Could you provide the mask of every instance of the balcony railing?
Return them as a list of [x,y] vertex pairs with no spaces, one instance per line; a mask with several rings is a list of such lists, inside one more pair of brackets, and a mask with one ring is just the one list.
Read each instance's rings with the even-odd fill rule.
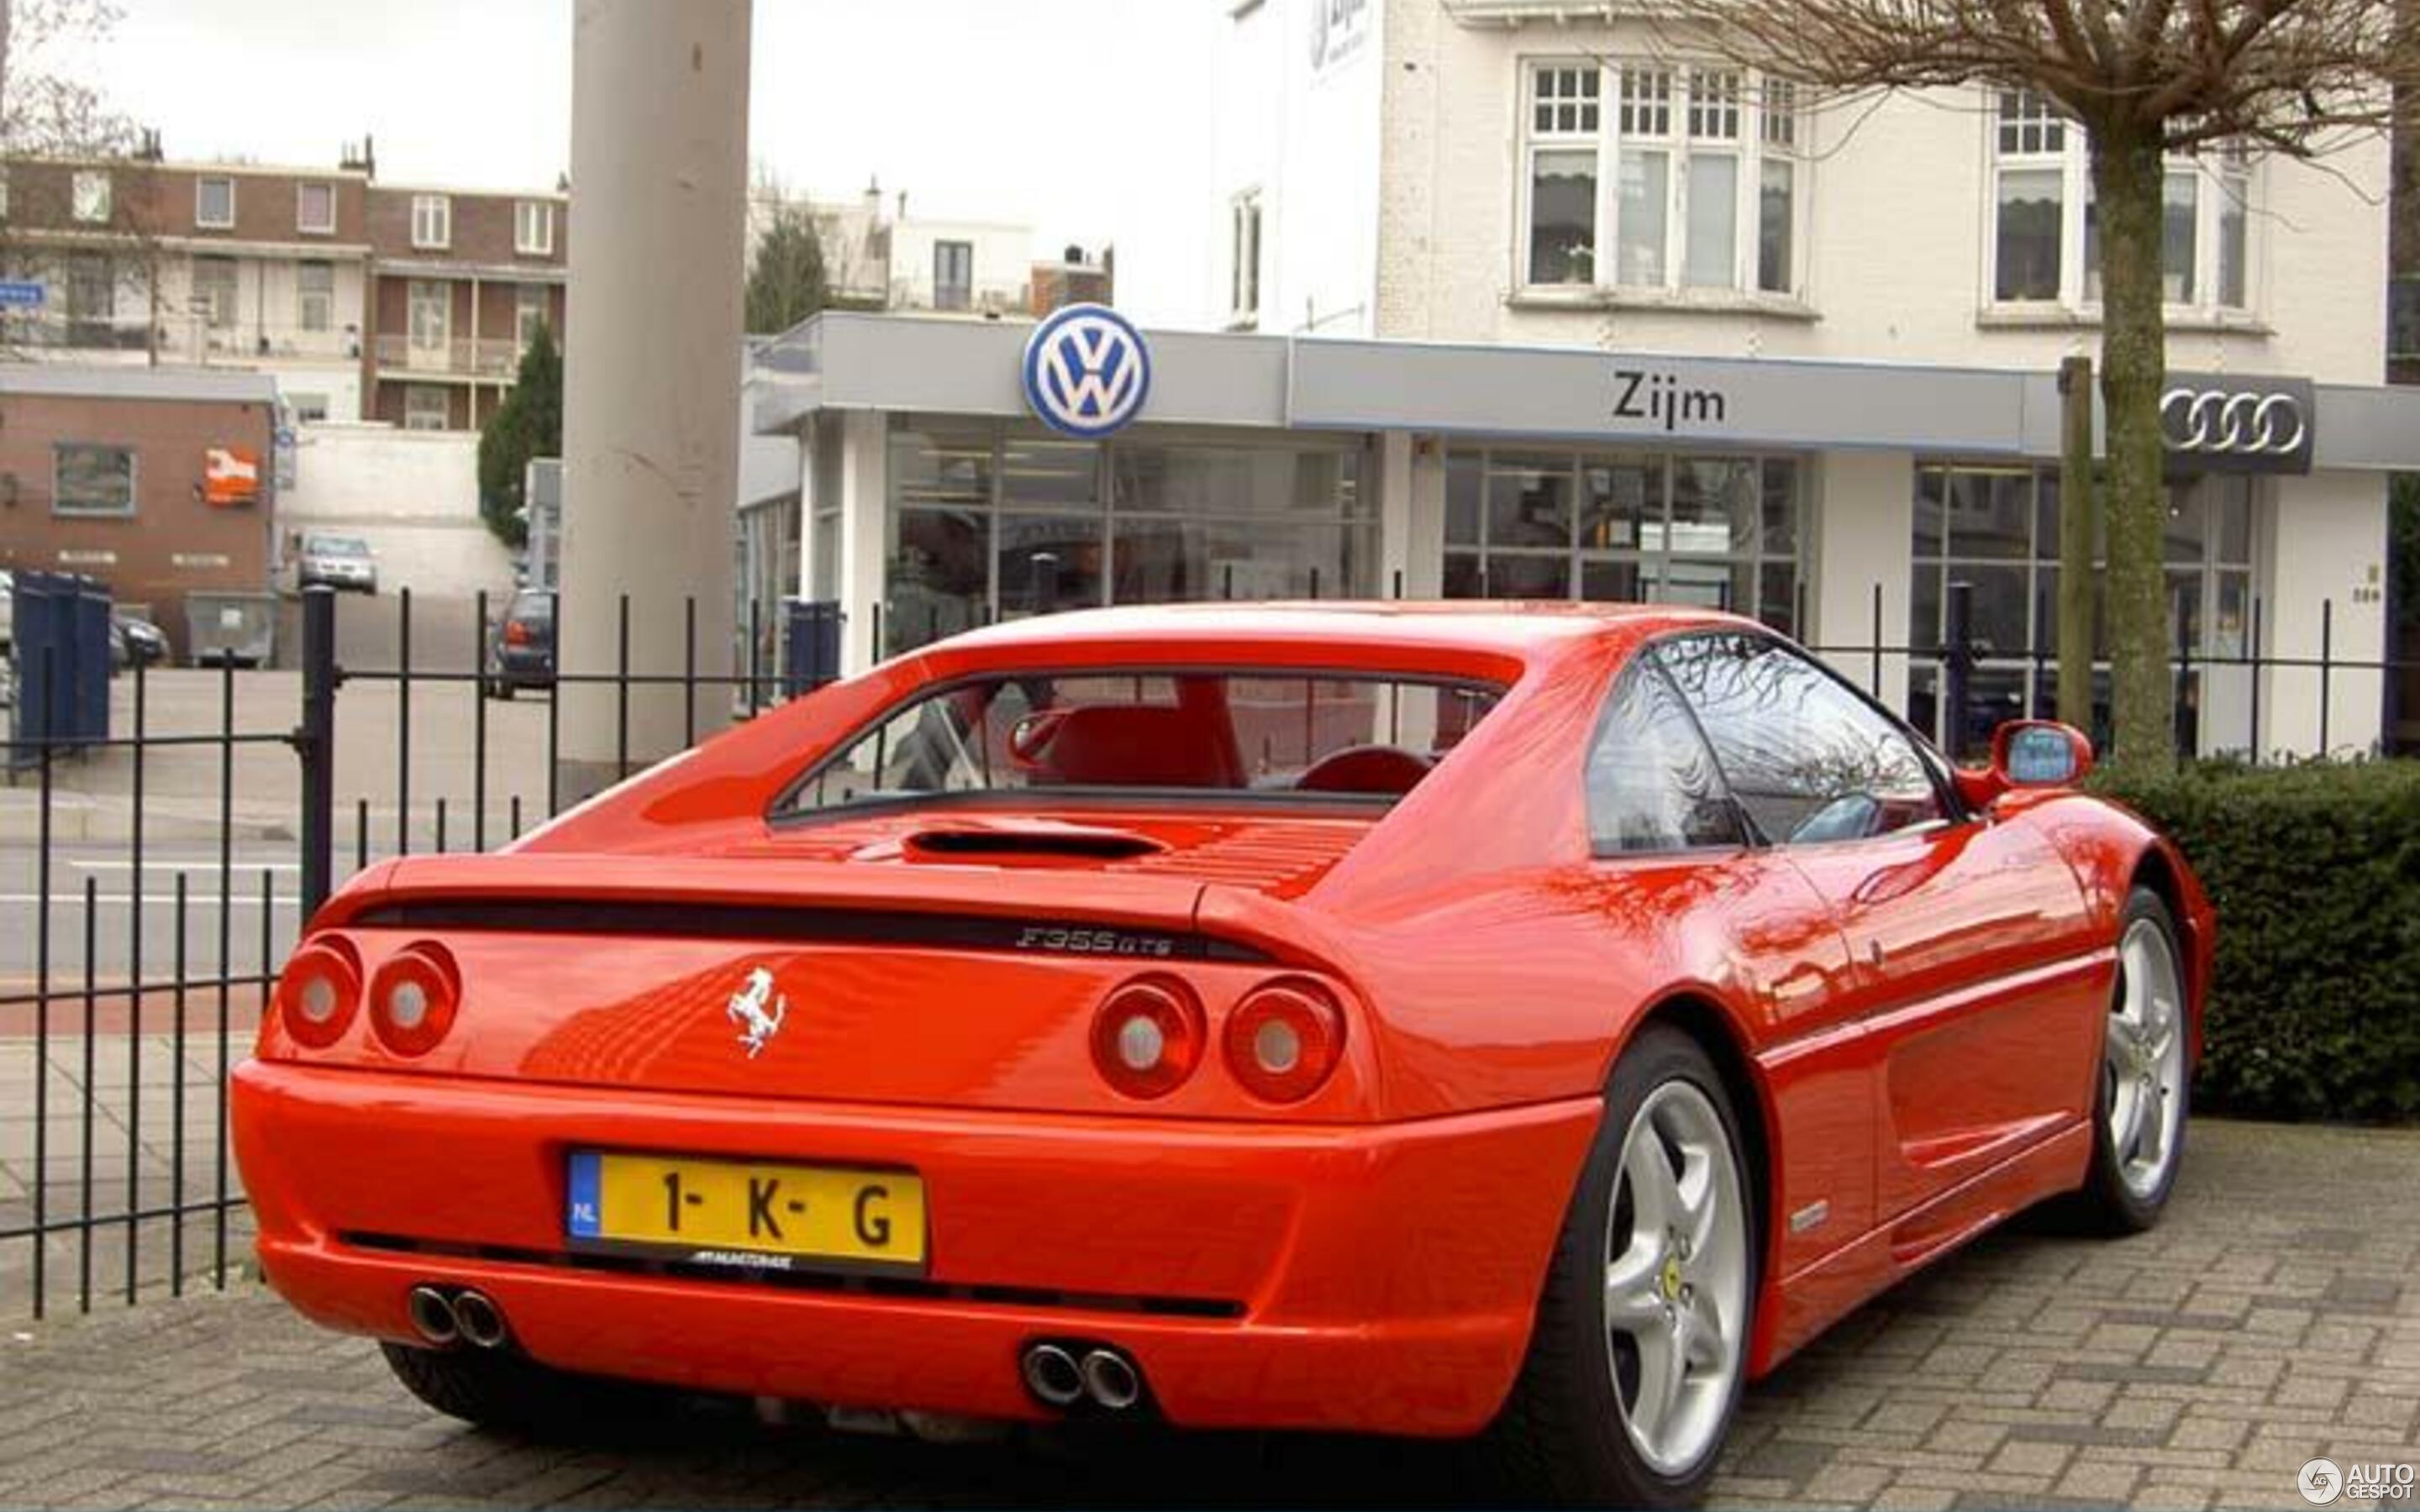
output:
[[142,352],[151,345],[151,327],[143,319],[70,316],[48,311],[10,315],[0,320],[0,346],[26,349],[68,349],[117,352]]
[[361,338],[356,331],[305,330],[298,326],[213,325],[202,318],[163,320],[162,327],[162,351],[188,361],[242,363],[291,358],[330,361],[359,358]]
[[516,374],[523,347],[516,338],[449,338],[436,341],[421,340],[403,333],[380,333],[376,339],[376,356],[380,367],[450,376],[509,378]]
[[156,325],[141,317],[71,318],[48,311],[8,316],[0,321],[0,347],[63,351],[143,352],[156,347],[162,357],[182,363],[244,364],[281,359],[348,360],[360,356],[360,335],[347,331],[306,331],[294,326],[213,325],[202,317],[163,316]]

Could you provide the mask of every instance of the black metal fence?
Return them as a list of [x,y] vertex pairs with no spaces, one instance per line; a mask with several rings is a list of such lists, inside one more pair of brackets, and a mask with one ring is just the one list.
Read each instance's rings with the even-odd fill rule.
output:
[[[750,614],[729,656],[701,646],[695,604],[685,609],[679,657],[636,671],[629,601],[618,605],[612,667],[552,673],[537,700],[490,700],[490,617],[485,597],[440,639],[419,625],[411,594],[347,606],[379,621],[390,656],[341,658],[335,599],[315,589],[302,604],[299,675],[218,668],[171,672],[133,667],[115,684],[106,737],[14,741],[22,765],[0,799],[0,1315],[227,1285],[242,1265],[248,1216],[229,1155],[225,1088],[301,920],[349,868],[415,851],[488,848],[554,814],[582,793],[566,779],[562,689],[611,700],[614,736],[592,778],[609,782],[654,753],[632,748],[632,701],[645,689],[680,688],[683,744],[697,738],[700,697],[727,696],[733,717],[751,718],[814,681],[772,651],[764,622]],[[1904,682],[1956,747],[2009,709],[1975,695],[1978,671],[2023,667],[2045,688],[2055,668],[2045,648],[1982,647],[1958,632],[1970,607],[1953,592],[1946,645],[1884,644],[1881,587],[1874,588],[1871,636],[1816,648],[1879,694]],[[2273,754],[2263,735],[2279,717],[2267,674],[2291,670],[2300,696],[2316,697],[2318,745],[2330,748],[2335,700],[2348,688],[2384,687],[2410,663],[2336,656],[2334,605],[2320,605],[2317,657],[2175,658],[2180,689],[2217,667],[2250,673],[2249,752]],[[903,648],[877,618],[856,630],[876,655]],[[2247,648],[2260,644],[2257,602]],[[842,629],[826,611],[817,634]]]
[[[237,669],[192,674],[216,686],[214,726],[164,733],[153,727],[152,674],[140,663],[131,668],[130,733],[18,738],[11,793],[32,796],[11,808],[10,919],[0,931],[17,953],[0,976],[0,1168],[17,1166],[22,1196],[0,1196],[0,1305],[21,1299],[40,1318],[69,1270],[79,1308],[114,1290],[132,1304],[148,1283],[180,1293],[195,1276],[224,1288],[231,1268],[231,1216],[243,1205],[229,1165],[223,1088],[276,966],[271,927],[281,900],[275,872],[239,858],[232,812],[239,762],[247,751],[289,744],[287,732],[243,728],[237,717]],[[163,845],[152,821],[151,772],[173,754],[215,765],[218,804],[214,846]],[[94,843],[86,808],[62,803],[63,768],[104,761],[124,768],[123,833]],[[104,902],[97,872],[123,870],[128,890]],[[39,679],[54,685],[61,672],[53,648]],[[258,930],[237,931],[238,912],[258,910]],[[154,871],[172,879],[164,899],[147,884]],[[105,929],[103,913],[123,911],[123,926]],[[80,883],[62,885],[66,871],[83,872]]]

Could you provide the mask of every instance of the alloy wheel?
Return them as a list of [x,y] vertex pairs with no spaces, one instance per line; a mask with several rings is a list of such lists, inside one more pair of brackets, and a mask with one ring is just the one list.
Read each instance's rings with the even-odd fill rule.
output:
[[1618,1409],[1632,1445],[1651,1468],[1664,1475],[1684,1475],[1714,1450],[1736,1385],[1745,1351],[1748,1274],[1747,1227],[1737,1162],[1727,1125],[1708,1097],[1689,1081],[1673,1079],[1650,1093],[1625,1133],[1606,1236],[1602,1313]]
[[2120,984],[2107,1022],[2103,1054],[2104,1105],[2109,1147],[2118,1178],[2132,1196],[2146,1199],[2160,1191],[2174,1165],[2183,1113],[2184,1041],[2180,972],[2168,933],[2150,918],[2136,918],[2128,926],[2119,947]]

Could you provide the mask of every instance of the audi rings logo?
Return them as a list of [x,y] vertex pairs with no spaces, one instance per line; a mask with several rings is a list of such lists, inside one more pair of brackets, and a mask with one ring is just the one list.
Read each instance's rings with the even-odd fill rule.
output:
[[2159,403],[2163,432],[2168,448],[2179,453],[2211,456],[2288,457],[2303,450],[2310,437],[2309,420],[2303,402],[2294,394],[2282,392],[2259,393],[2177,387],[2164,391]]
[[1085,439],[1106,437],[1134,419],[1147,397],[1151,377],[1149,354],[1140,332],[1123,316],[1100,304],[1075,304],[1061,309],[1035,326],[1027,342],[1023,361],[1023,382],[1028,404],[1047,425],[1064,435]]

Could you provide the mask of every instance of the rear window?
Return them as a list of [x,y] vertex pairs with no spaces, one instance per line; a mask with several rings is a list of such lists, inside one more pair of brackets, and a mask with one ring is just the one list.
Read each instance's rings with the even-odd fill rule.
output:
[[1318,677],[1274,671],[997,674],[929,689],[900,704],[804,776],[779,810],[797,815],[852,806],[1032,791],[1300,795],[1388,801],[1408,791],[1495,706],[1503,689],[1491,684],[1357,677]]
[[521,591],[515,595],[509,609],[509,618],[535,622],[551,622],[554,611],[553,596],[550,592],[536,591]]
[[332,536],[315,536],[308,539],[305,549],[311,554],[329,556],[368,556],[368,548],[365,541],[356,537]]

